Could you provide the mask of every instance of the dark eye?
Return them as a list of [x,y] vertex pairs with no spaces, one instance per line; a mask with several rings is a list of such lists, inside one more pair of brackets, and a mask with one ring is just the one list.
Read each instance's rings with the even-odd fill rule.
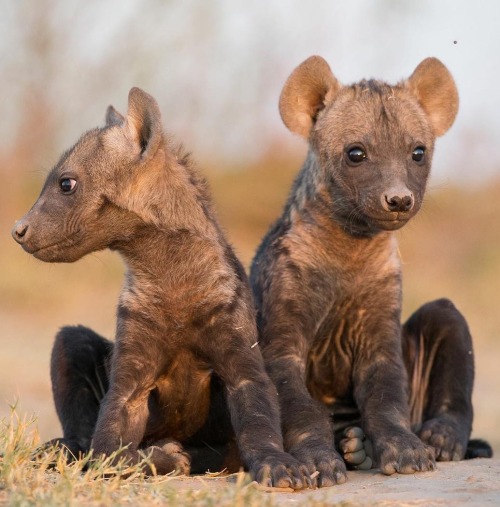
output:
[[366,158],[366,154],[364,150],[360,147],[353,147],[349,149],[348,148],[347,154],[349,161],[354,164],[360,164]]
[[422,162],[424,161],[425,153],[425,149],[423,146],[419,146],[414,149],[412,153],[412,157],[413,161],[417,162]]
[[63,193],[67,194],[71,194],[75,190],[77,185],[77,181],[75,179],[71,178],[64,178],[60,180],[59,185]]

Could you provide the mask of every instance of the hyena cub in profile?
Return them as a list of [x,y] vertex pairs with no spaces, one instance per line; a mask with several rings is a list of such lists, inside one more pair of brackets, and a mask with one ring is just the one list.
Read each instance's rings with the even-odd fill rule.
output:
[[57,335],[52,354],[51,374],[55,403],[65,436],[55,442],[76,456],[93,448],[95,455],[110,454],[123,445],[128,445],[125,454],[131,464],[148,455],[157,473],[200,471],[224,467],[224,453],[235,437],[242,461],[259,481],[300,489],[310,482],[305,468],[283,450],[276,390],[265,371],[260,349],[254,346],[258,339],[250,287],[243,269],[224,236],[214,215],[205,182],[196,174],[186,155],[163,134],[159,108],[153,97],[134,87],[130,93],[126,119],[110,106],[104,127],[88,131],[60,160],[48,176],[38,201],[13,229],[13,237],[29,253],[46,262],[73,262],[89,253],[106,248],[120,252],[128,270],[118,306],[116,339],[114,344],[85,327],[65,327]]
[[[341,86],[322,57],[314,56],[302,63],[288,78],[280,97],[280,112],[286,127],[309,141],[309,151],[303,167],[294,184],[281,218],[274,224],[260,246],[251,269],[251,280],[258,311],[258,323],[265,364],[279,392],[285,450],[320,473],[321,486],[345,481],[345,465],[334,446],[334,432],[337,437],[350,426],[361,427],[371,443],[376,463],[385,474],[433,470],[436,460],[459,460],[465,456],[488,455],[491,451],[485,442],[469,442],[473,415],[471,397],[474,370],[471,338],[466,321],[450,301],[444,299],[425,304],[401,327],[401,268],[394,231],[404,226],[420,209],[429,173],[435,138],[444,134],[453,124],[458,108],[458,96],[453,79],[441,62],[431,57],[421,62],[409,79],[393,86],[376,80],[365,80],[350,86]],[[341,444],[347,462],[366,465],[362,431],[352,428]]]

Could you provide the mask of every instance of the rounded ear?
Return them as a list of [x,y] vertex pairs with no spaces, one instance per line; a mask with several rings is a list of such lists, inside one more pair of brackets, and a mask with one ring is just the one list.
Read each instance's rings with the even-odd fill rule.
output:
[[120,125],[124,123],[125,122],[125,118],[111,105],[107,107],[105,118],[105,124],[107,127],[116,125]]
[[134,144],[143,159],[149,158],[155,154],[159,146],[163,136],[159,106],[153,97],[139,88],[135,87],[130,90],[128,100],[128,111],[124,128],[128,129],[128,133]]
[[280,96],[279,109],[282,120],[289,130],[307,139],[319,112],[328,104],[332,102],[342,86],[333,75],[327,62],[321,56],[311,56],[297,67],[286,81]]
[[458,106],[459,102],[458,93],[455,83],[448,69],[436,58],[427,58],[420,63],[405,84],[416,97],[427,115],[433,128],[435,136],[441,136],[452,126],[458,111]]

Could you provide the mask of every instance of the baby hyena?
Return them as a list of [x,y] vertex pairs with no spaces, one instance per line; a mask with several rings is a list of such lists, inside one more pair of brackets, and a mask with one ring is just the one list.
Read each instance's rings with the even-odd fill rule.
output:
[[[453,124],[458,108],[458,94],[452,76],[439,60],[431,57],[421,62],[409,79],[394,86],[375,80],[365,80],[350,86],[341,86],[322,57],[312,56],[296,68],[287,81],[280,97],[280,112],[286,127],[309,141],[309,151],[303,167],[294,184],[281,218],[273,225],[258,250],[251,271],[251,282],[256,300],[261,343],[266,367],[279,392],[285,449],[302,462],[320,471],[320,485],[345,481],[345,465],[334,445],[334,434],[339,435],[350,426],[360,426],[371,443],[375,461],[385,474],[433,470],[436,460],[455,460],[491,452],[486,443],[468,442],[472,423],[471,396],[474,370],[471,338],[466,321],[450,301],[443,299],[424,305],[401,327],[401,271],[395,235],[420,209],[426,186],[436,137],[444,134]],[[350,428],[341,444],[347,462],[371,466],[361,430]]]
[[85,327],[64,327],[57,336],[52,354],[51,373],[55,403],[65,436],[55,442],[75,455],[93,449],[96,455],[112,453],[124,444],[128,446],[124,454],[132,464],[148,455],[156,473],[185,472],[198,471],[229,466],[225,458],[234,436],[243,462],[257,479],[279,486],[304,487],[309,483],[308,471],[283,450],[276,390],[265,371],[259,347],[251,292],[244,270],[224,236],[215,217],[204,180],[194,171],[187,156],[163,134],[157,101],[137,87],[130,90],[128,115],[124,117],[110,106],[104,127],[85,132],[76,145],[66,152],[48,176],[38,201],[13,229],[13,237],[29,253],[46,262],[72,262],[93,251],[108,248],[120,252],[128,268],[119,302],[116,338],[114,344]]

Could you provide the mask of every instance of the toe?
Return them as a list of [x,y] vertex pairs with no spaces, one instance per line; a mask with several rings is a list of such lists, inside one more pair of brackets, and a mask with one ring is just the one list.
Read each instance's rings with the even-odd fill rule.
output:
[[348,453],[344,454],[344,460],[349,464],[355,466],[360,464],[364,462],[366,458],[366,454],[364,449],[362,449],[355,452]]
[[360,464],[356,466],[356,469],[359,470],[369,470],[372,468],[373,464],[372,458],[368,456],[367,456],[364,461]]
[[363,430],[359,427],[355,426],[354,426],[347,428],[344,432],[345,437],[350,438],[356,438],[363,439],[365,435],[364,434]]
[[361,438],[346,438],[339,441],[339,445],[343,453],[353,453],[361,450],[365,447]]

